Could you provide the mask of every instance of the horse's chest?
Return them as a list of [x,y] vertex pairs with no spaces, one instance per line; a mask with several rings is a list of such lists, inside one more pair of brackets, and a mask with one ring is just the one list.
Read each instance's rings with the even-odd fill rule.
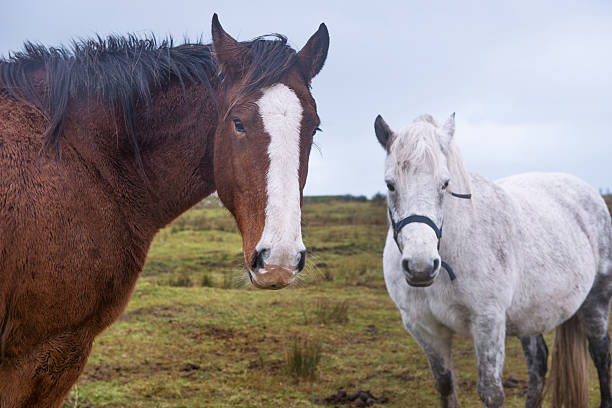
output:
[[468,308],[459,302],[453,302],[452,299],[447,302],[441,302],[437,301],[429,305],[430,312],[435,320],[439,323],[447,327],[454,332],[466,336],[470,335],[471,318],[471,314]]
[[470,334],[471,318],[470,310],[463,304],[450,297],[429,296],[423,293],[421,289],[414,289],[410,288],[408,294],[399,305],[405,320],[409,322],[418,322],[419,326],[441,325],[446,327],[452,331],[459,334],[468,336]]

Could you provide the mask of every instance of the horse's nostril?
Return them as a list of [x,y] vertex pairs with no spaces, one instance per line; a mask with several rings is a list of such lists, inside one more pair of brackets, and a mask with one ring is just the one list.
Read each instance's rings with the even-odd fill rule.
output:
[[435,272],[438,268],[440,263],[439,259],[435,259],[433,263],[433,267],[432,272]]
[[256,249],[252,257],[251,262],[251,269],[254,271],[258,271],[258,270],[263,268],[264,266],[264,261],[263,259],[268,250],[267,249],[263,249],[258,251]]
[[402,262],[402,266],[404,271],[408,273],[410,272],[409,263],[410,262],[406,259],[405,258]]
[[301,251],[298,255],[299,258],[297,266],[297,271],[300,272],[302,271],[305,265],[306,255],[306,251]]

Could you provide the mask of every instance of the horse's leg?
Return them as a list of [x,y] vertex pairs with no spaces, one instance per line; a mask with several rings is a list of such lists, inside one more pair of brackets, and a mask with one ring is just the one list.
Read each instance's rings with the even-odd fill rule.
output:
[[481,400],[487,408],[498,408],[503,407],[504,401],[504,392],[502,382],[502,375],[505,351],[505,319],[503,315],[496,315],[492,314],[475,316],[472,323],[472,333],[478,364],[478,390]]
[[610,368],[611,364],[610,345],[610,338],[608,334],[609,311],[610,305],[610,297],[612,294],[612,288],[608,278],[599,278],[595,283],[591,291],[578,312],[579,317],[588,340],[588,346],[591,357],[597,370],[600,386],[601,408],[612,408],[612,399],[610,387]]
[[427,356],[430,367],[440,399],[442,408],[458,408],[458,401],[454,383],[454,377],[451,353],[452,337],[452,333],[449,329],[438,325],[425,328],[421,326],[409,323],[404,318],[404,324],[406,328],[419,344]]
[[71,332],[57,335],[37,347],[26,356],[21,355],[6,359],[0,367],[0,408],[56,408],[60,406],[85,366],[91,347],[91,341]]
[[610,338],[607,333],[601,337],[588,337],[588,344],[590,354],[598,373],[600,388],[601,408],[612,408],[612,398],[610,390],[610,368],[611,364],[610,347]]
[[520,339],[527,365],[529,378],[526,402],[525,405],[526,408],[539,408],[542,403],[542,391],[544,386],[547,369],[548,349],[543,337],[540,333],[539,335],[521,337]]

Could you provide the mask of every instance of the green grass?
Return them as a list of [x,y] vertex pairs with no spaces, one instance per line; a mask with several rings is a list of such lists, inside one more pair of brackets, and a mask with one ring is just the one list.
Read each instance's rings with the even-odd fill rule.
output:
[[[322,399],[342,389],[351,392],[361,389],[389,399],[385,407],[438,407],[438,399],[424,354],[402,327],[399,313],[387,294],[382,276],[381,257],[386,231],[385,203],[381,201],[352,200],[346,197],[306,197],[303,210],[304,240],[309,249],[303,282],[297,287],[280,291],[260,291],[250,288],[242,266],[241,241],[231,216],[213,201],[196,206],[158,234],[151,248],[147,263],[126,312],[118,321],[97,338],[85,370],[66,402],[65,407],[312,407],[315,399]],[[472,344],[469,339],[457,337],[453,348],[461,405],[467,407],[480,406],[476,387],[477,373]],[[527,373],[518,339],[508,338],[504,379],[511,375],[519,379],[519,387],[506,389],[506,407],[523,407]],[[599,400],[594,373],[591,380],[591,406]],[[552,347],[551,336],[547,335],[548,344]]]
[[313,381],[317,378],[317,369],[321,359],[321,355],[322,345],[317,341],[300,341],[296,339],[287,354],[287,374],[298,381],[302,380]]

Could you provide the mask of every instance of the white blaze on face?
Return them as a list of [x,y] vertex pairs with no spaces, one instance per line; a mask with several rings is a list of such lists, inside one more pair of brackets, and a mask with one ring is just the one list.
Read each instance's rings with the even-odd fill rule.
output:
[[257,102],[265,130],[270,137],[270,143],[268,148],[269,164],[267,175],[267,201],[265,223],[261,239],[256,246],[256,250],[269,249],[270,253],[264,258],[265,264],[284,266],[296,266],[298,262],[298,254],[305,249],[301,234],[301,219],[299,177],[300,130],[303,110],[299,99],[293,90],[283,84],[276,84],[265,90],[262,96]]

